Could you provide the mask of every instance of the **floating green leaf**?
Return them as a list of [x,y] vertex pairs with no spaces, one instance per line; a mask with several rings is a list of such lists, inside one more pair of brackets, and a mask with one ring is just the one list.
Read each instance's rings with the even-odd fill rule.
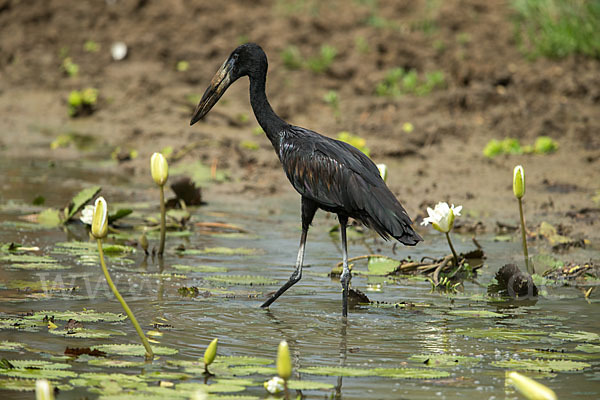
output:
[[304,373],[315,375],[342,376],[362,377],[367,376],[371,376],[375,375],[372,369],[362,368],[354,368],[350,367],[334,366],[330,367],[324,366],[326,367],[307,367],[299,369],[299,372]]
[[[227,375],[239,376],[258,375],[274,375],[277,373],[276,368],[272,367],[268,367],[259,365],[251,365],[235,366],[227,368],[220,364],[215,363],[212,369],[214,374],[219,375],[219,372],[222,372]],[[187,372],[193,372],[190,370],[186,369]]]
[[61,335],[66,337],[77,338],[107,338],[114,335],[125,335],[125,333],[120,331],[106,330],[91,329],[83,328],[77,328],[68,330],[64,329],[54,329],[47,331],[50,333],[56,335]]
[[266,358],[257,357],[249,356],[219,356],[213,364],[224,364],[228,366],[241,365],[266,365],[273,364],[274,360]]
[[539,340],[540,337],[547,334],[541,331],[500,328],[490,328],[488,329],[458,329],[454,332],[457,334],[475,338],[482,338],[495,340],[514,341],[532,341]]
[[245,390],[244,386],[235,385],[227,383],[215,383],[210,385],[190,382],[178,383],[175,390],[178,391],[195,392],[199,390],[202,390],[208,393],[223,393],[240,392]]
[[391,258],[385,257],[369,257],[368,262],[368,271],[370,275],[387,275],[395,271],[396,268],[400,265],[400,261]]
[[33,313],[33,315],[27,315],[23,317],[24,319],[41,320],[48,318],[54,317],[55,320],[61,320],[68,321],[70,318],[82,322],[96,322],[98,321],[115,322],[126,320],[127,316],[121,313],[117,314],[109,312],[98,312],[91,310],[75,311],[41,311]]
[[420,362],[430,367],[446,367],[460,365],[473,365],[478,363],[482,360],[479,357],[465,356],[446,354],[421,354],[417,355],[412,355],[409,359],[413,361]]
[[16,378],[27,378],[40,379],[42,378],[51,380],[56,379],[76,377],[78,375],[74,372],[66,370],[38,369],[26,369],[16,368],[14,369],[0,369],[0,374]]
[[326,390],[333,389],[334,385],[324,382],[313,381],[305,380],[290,380],[287,382],[289,390]]
[[69,265],[56,264],[52,263],[17,263],[15,264],[11,264],[10,267],[11,269],[30,270],[61,270],[70,269],[73,267]]
[[24,320],[21,318],[8,318],[6,319],[0,319],[0,329],[11,329],[27,331],[37,331],[41,327],[46,327],[48,324],[41,321],[32,321]]
[[[113,354],[129,356],[145,356],[146,352],[143,345],[133,344],[105,344],[103,345],[98,345],[90,347],[93,350],[97,350],[102,351],[109,354]],[[177,354],[178,350],[167,347],[161,346],[151,346],[153,351],[155,355],[170,355]]]
[[581,370],[585,368],[591,367],[591,364],[583,362],[570,360],[526,359],[519,360],[509,359],[511,360],[497,361],[492,362],[491,365],[502,368],[510,369],[549,372],[560,372]]
[[74,386],[93,387],[103,387],[112,382],[117,383],[118,388],[129,387],[133,387],[137,389],[144,386],[143,379],[135,375],[116,373],[81,373],[76,380],[75,378],[68,382]]
[[61,215],[59,211],[50,207],[49,209],[43,210],[37,217],[37,222],[41,225],[45,227],[50,228],[56,227],[62,224]]
[[576,346],[575,350],[576,350],[588,353],[600,353],[600,345],[589,344],[585,343],[587,344],[581,344]]
[[56,263],[56,260],[49,256],[40,256],[25,254],[8,254],[10,255],[1,256],[0,261],[5,261],[13,263],[39,263],[37,264],[46,263]]
[[245,248],[239,248],[217,247],[207,248],[201,250],[197,249],[191,249],[180,251],[185,255],[215,254],[224,255],[254,255],[259,253],[259,249]]
[[227,268],[223,267],[216,266],[202,265],[196,265],[192,266],[188,265],[181,265],[178,264],[170,266],[178,271],[187,272],[213,273],[221,272],[220,273],[227,272]]
[[583,360],[581,361],[597,358],[597,356],[590,354],[573,353],[569,353],[564,351],[558,351],[551,349],[523,349],[523,353],[524,352],[530,357],[550,359],[573,360]]
[[71,364],[59,363],[55,363],[50,361],[42,360],[8,360],[13,367],[17,369],[39,369],[62,370],[71,368]]
[[146,363],[143,361],[133,361],[121,360],[106,358],[92,358],[88,360],[88,364],[91,365],[105,367],[111,367],[132,368],[143,367]]
[[371,371],[373,371],[373,375],[390,378],[401,379],[435,379],[444,378],[450,376],[450,375],[447,371],[443,371],[431,369],[409,368],[376,368]]
[[485,318],[495,318],[506,317],[506,315],[490,311],[484,310],[450,310],[447,314],[458,316],[466,317]]
[[590,332],[580,331],[575,332],[556,332],[550,333],[551,337],[560,339],[568,341],[587,342],[593,341],[595,342],[600,340],[600,335],[596,333]]
[[15,379],[11,378],[7,379],[3,378],[5,379],[0,379],[0,389],[18,391],[34,391],[36,386],[36,380],[32,379]]
[[210,276],[204,277],[205,280],[213,282],[226,284],[237,285],[273,285],[279,282],[278,281],[265,276],[253,275],[214,275]]
[[17,350],[22,349],[25,345],[21,343],[8,341],[0,341],[0,351],[6,351]]

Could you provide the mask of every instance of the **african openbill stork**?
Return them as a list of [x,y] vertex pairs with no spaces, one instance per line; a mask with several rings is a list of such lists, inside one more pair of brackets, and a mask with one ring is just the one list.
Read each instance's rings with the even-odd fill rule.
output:
[[302,231],[295,269],[288,281],[261,306],[268,307],[282,294],[301,279],[304,253],[307,233],[316,211],[320,209],[337,214],[341,229],[343,260],[343,271],[341,277],[343,305],[343,316],[347,317],[348,292],[351,275],[347,261],[347,250],[346,229],[349,216],[373,229],[384,239],[391,237],[406,245],[414,245],[423,239],[411,226],[412,222],[405,210],[385,184],[375,164],[362,152],[349,144],[323,136],[313,131],[287,123],[274,112],[267,99],[265,90],[268,62],[264,52],[258,44],[247,43],[235,49],[216,73],[193,114],[190,125],[194,124],[208,113],[231,84],[241,77],[248,76],[250,81],[250,102],[257,120],[271,142],[289,180],[301,197]]

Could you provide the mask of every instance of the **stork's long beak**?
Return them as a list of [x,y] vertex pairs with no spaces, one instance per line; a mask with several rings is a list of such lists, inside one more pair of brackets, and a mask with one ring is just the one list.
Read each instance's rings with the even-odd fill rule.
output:
[[192,116],[190,123],[192,125],[204,117],[208,113],[221,97],[232,82],[231,72],[235,61],[231,58],[228,58],[223,64],[213,77],[209,86],[206,90],[202,97]]

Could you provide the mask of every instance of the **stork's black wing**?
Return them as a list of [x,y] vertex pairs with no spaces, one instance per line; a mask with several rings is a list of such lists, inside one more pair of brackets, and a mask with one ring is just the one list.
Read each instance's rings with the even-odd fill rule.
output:
[[384,183],[375,164],[363,153],[347,143],[325,137],[315,132],[298,127],[293,126],[288,129],[281,142],[279,156],[289,180],[300,194],[318,203],[321,208],[332,212],[341,213],[359,220],[365,225],[374,229],[386,240],[390,235],[406,245],[414,245],[422,239],[413,229],[411,220],[404,209]]

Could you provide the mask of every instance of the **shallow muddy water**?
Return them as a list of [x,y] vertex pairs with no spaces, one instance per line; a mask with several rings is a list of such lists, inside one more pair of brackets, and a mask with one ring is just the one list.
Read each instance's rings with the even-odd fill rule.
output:
[[[77,385],[76,378],[93,371],[136,375],[157,372],[186,374],[187,379],[163,378],[176,384],[205,381],[200,374],[168,362],[173,360],[194,361],[202,358],[206,346],[215,337],[219,338],[219,356],[249,356],[275,359],[278,342],[285,338],[290,345],[294,367],[293,379],[326,382],[333,386],[322,390],[302,390],[303,398],[384,399],[483,399],[520,398],[511,388],[505,387],[505,370],[519,370],[552,388],[563,399],[600,398],[600,352],[584,352],[582,345],[600,345],[600,311],[596,299],[585,300],[579,288],[543,286],[538,301],[501,301],[487,296],[487,285],[501,264],[521,261],[519,240],[495,243],[490,235],[479,237],[487,258],[474,283],[467,281],[457,294],[431,292],[431,284],[424,280],[354,275],[351,286],[365,292],[374,303],[351,308],[347,324],[341,319],[341,290],[339,282],[326,275],[341,258],[338,236],[328,232],[337,221],[320,210],[309,233],[303,278],[267,310],[259,308],[268,293],[277,289],[291,274],[300,235],[299,198],[290,194],[258,202],[233,198],[207,199],[209,205],[191,209],[191,236],[168,236],[165,259],[146,257],[139,246],[134,254],[108,258],[109,271],[145,331],[160,330],[159,345],[178,350],[178,354],[161,356],[145,366],[110,368],[89,364],[90,356],[58,361],[69,364],[74,376],[52,380],[73,387],[60,392],[58,399],[96,397],[98,392]],[[118,313],[122,310],[105,283],[99,264],[86,261],[82,255],[57,251],[57,243],[68,241],[89,241],[85,227],[76,221],[66,229],[27,230],[8,223],[21,220],[18,215],[33,213],[47,207],[62,207],[74,193],[86,186],[101,184],[108,204],[126,201],[152,202],[151,181],[129,184],[125,175],[106,177],[79,164],[62,164],[49,168],[45,161],[4,160],[0,165],[3,178],[0,243],[16,242],[25,246],[38,246],[41,250],[27,254],[48,255],[69,269],[16,269],[10,260],[0,262],[0,318],[4,319],[33,311],[81,311],[85,309]],[[0,330],[0,340],[24,344],[19,350],[0,350],[0,356],[9,360],[58,360],[67,347],[83,347],[111,343],[139,343],[132,326],[128,320],[117,322],[84,322],[86,328],[115,330],[126,334],[97,339],[67,337],[49,333],[45,325],[29,330],[7,328]],[[395,247],[369,234],[349,242],[349,257],[375,253],[397,258],[447,255],[444,236],[431,232],[425,235],[425,242],[415,248]],[[345,372],[381,368],[414,368],[442,373],[431,379],[402,379],[397,377],[320,375],[309,372],[312,367],[351,367]],[[544,360],[568,359],[581,363],[564,372],[541,372],[503,366],[503,361],[535,359]],[[224,394],[269,397],[261,385],[276,372],[240,376],[254,381],[239,392]],[[192,224],[213,221],[234,224],[245,229],[248,233],[228,234],[208,234]],[[35,293],[23,289],[41,281],[54,281],[74,290]],[[124,228],[141,223],[141,215],[158,212],[154,205],[141,205],[119,225]],[[239,275],[264,277],[267,284],[234,284],[226,278]],[[458,252],[474,249],[469,235],[453,235]],[[187,249],[235,248],[228,254],[216,250],[195,254],[175,251],[181,244]],[[177,289],[194,286],[208,295],[193,298],[181,295]],[[39,194],[46,197],[43,207],[15,207],[15,203],[29,203]],[[32,393],[1,390],[1,398],[33,397]],[[457,358],[441,366],[432,354],[447,354]],[[143,361],[142,357],[110,356],[120,360]],[[574,258],[586,254],[598,254],[588,248],[585,253],[573,253]],[[366,271],[366,263],[357,262],[355,268]],[[148,386],[159,386],[157,379],[148,381]],[[549,349],[567,353],[559,357],[556,352],[540,351]],[[151,247],[158,244],[155,237],[150,237]],[[221,267],[213,272],[201,266]],[[58,320],[59,329],[67,322]],[[156,322],[167,326],[153,328]],[[477,310],[479,314],[463,312]]]

